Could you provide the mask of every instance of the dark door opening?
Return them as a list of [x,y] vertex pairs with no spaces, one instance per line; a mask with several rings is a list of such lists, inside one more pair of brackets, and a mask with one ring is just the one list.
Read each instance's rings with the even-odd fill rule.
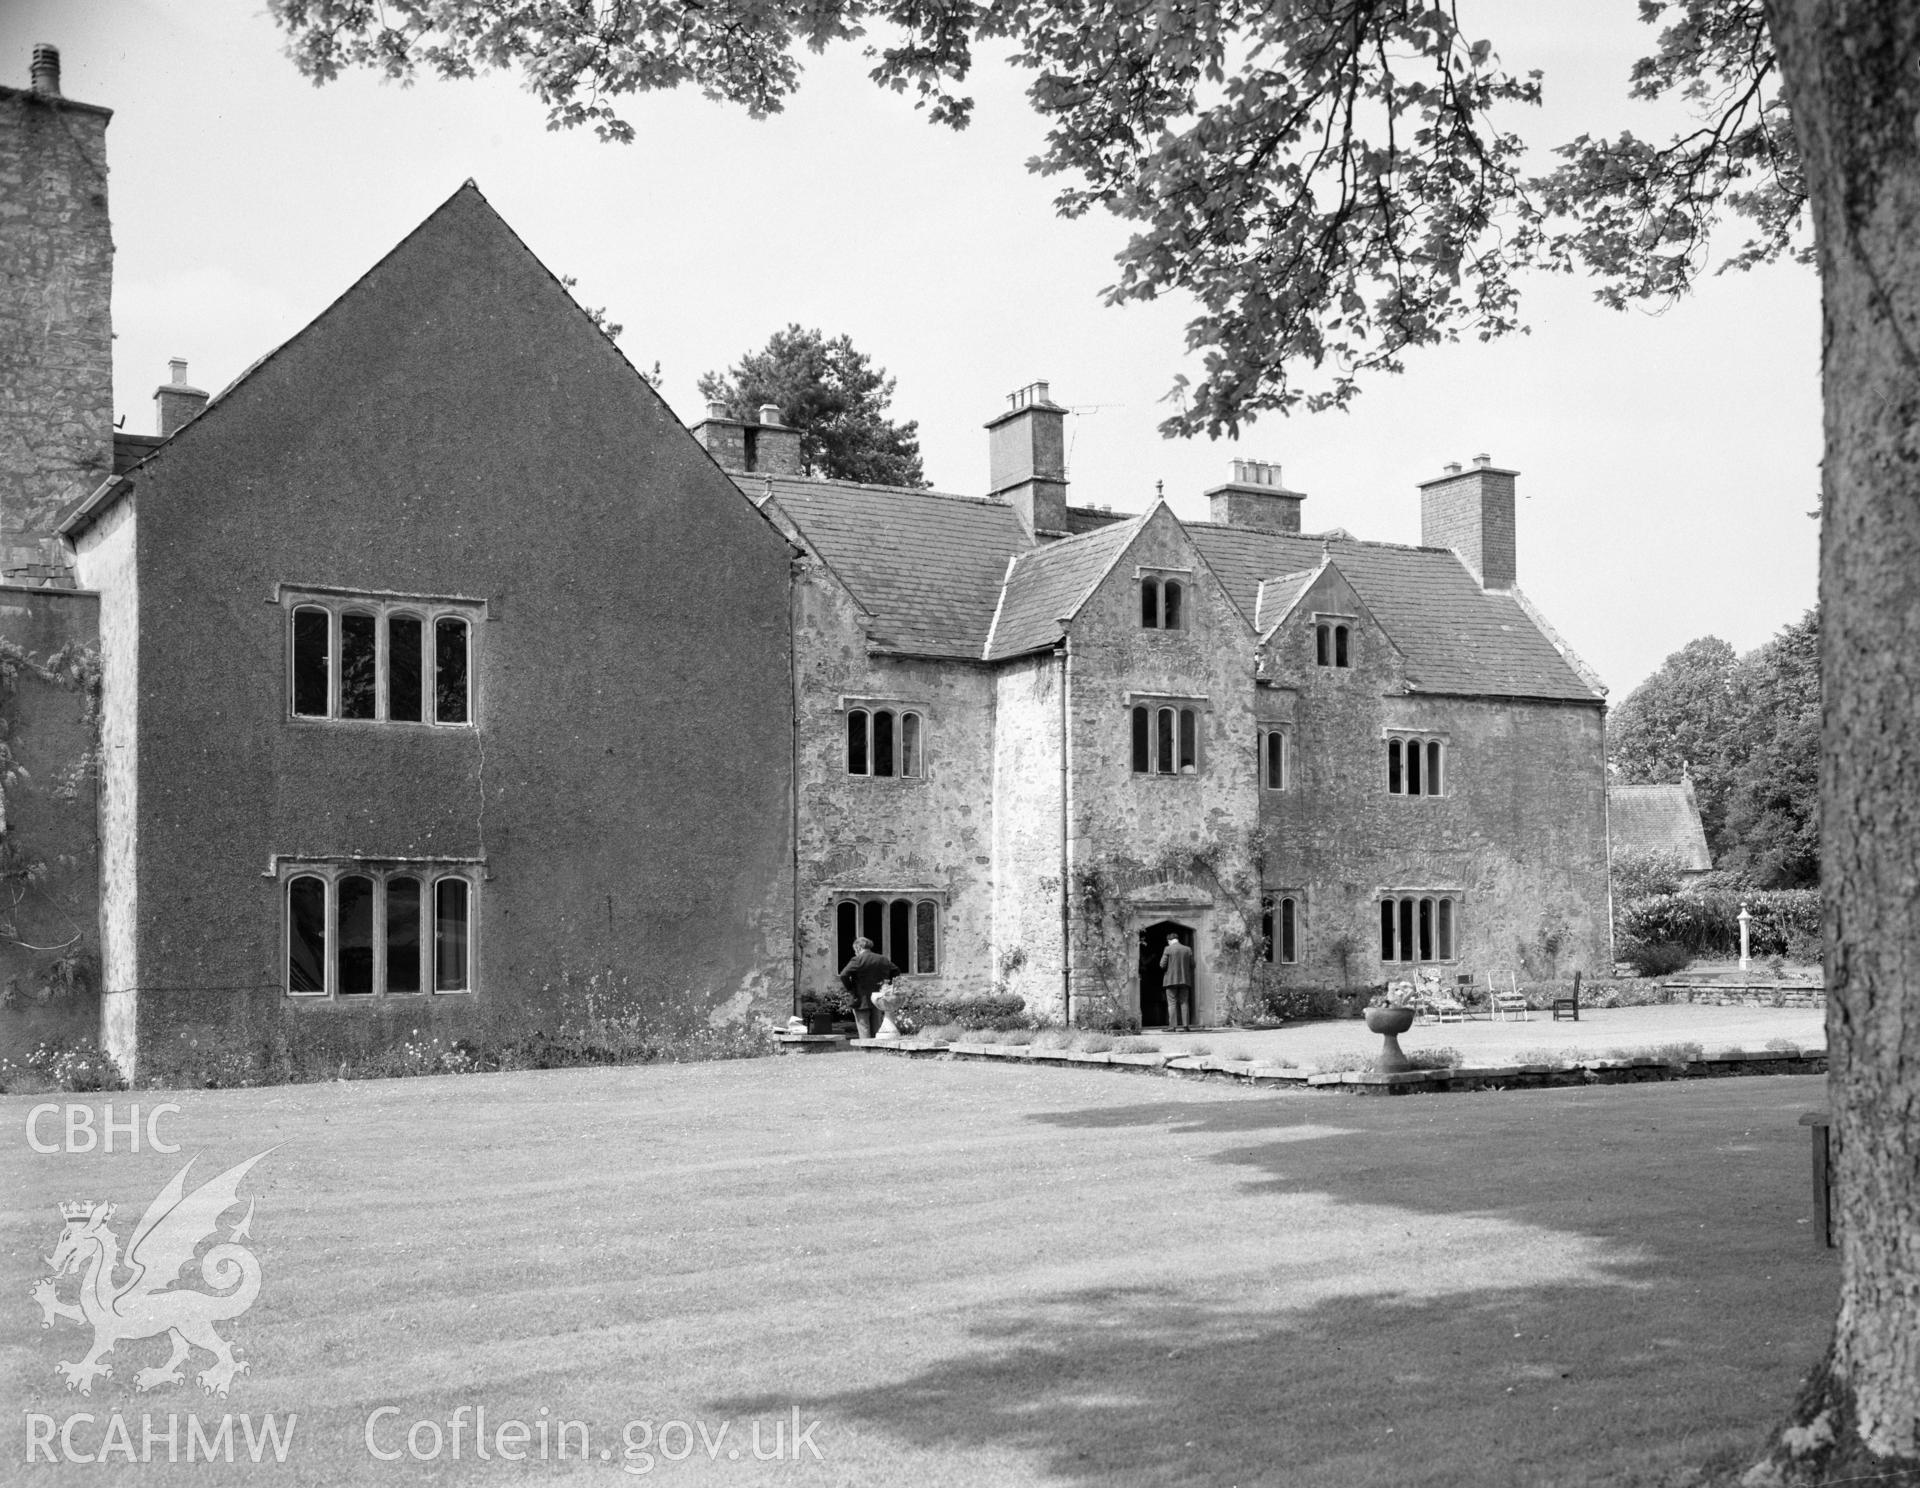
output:
[[1139,932],[1139,973],[1140,1015],[1143,1028],[1166,1027],[1169,1023],[1168,1008],[1162,980],[1161,957],[1171,931],[1180,930],[1182,940],[1191,948],[1195,942],[1192,928],[1172,921],[1162,921]]

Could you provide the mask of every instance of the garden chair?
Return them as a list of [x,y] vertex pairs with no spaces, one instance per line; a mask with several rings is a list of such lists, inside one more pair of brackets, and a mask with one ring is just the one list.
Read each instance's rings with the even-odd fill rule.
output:
[[1463,1020],[1473,1016],[1477,1008],[1478,1000],[1475,994],[1475,977],[1470,973],[1461,973],[1454,978],[1455,988],[1453,995],[1456,1001],[1463,1005]]
[[1462,1022],[1466,1019],[1464,1005],[1445,990],[1439,972],[1425,971],[1418,976],[1421,1012],[1435,1022],[1444,1023],[1451,1021]]
[[1572,991],[1569,997],[1557,997],[1552,1001],[1551,1012],[1552,1019],[1556,1021],[1566,1018],[1575,1021],[1579,1021],[1579,999],[1583,972],[1576,970],[1573,975]]
[[1489,972],[1489,996],[1493,1017],[1497,1022],[1515,1018],[1521,1021],[1530,1021],[1530,1010],[1526,999],[1517,987],[1517,973],[1510,973],[1510,990],[1500,991]]

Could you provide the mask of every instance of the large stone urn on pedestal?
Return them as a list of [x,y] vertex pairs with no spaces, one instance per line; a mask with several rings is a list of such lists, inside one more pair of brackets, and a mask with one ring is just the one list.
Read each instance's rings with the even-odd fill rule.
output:
[[897,1039],[902,1037],[902,1032],[894,1020],[893,1011],[899,1001],[899,993],[890,982],[876,990],[871,996],[872,1006],[882,1014],[882,1022],[873,1037],[877,1039]]
[[1398,1035],[1409,1030],[1415,1021],[1415,1009],[1408,1007],[1389,1006],[1367,1008],[1365,1018],[1369,1030],[1383,1035],[1383,1050],[1375,1059],[1375,1072],[1385,1074],[1406,1072],[1412,1069],[1412,1063],[1398,1044]]

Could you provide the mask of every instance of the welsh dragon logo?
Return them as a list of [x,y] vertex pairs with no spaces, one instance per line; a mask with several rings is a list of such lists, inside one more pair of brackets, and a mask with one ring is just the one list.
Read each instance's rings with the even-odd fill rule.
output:
[[[236,1373],[248,1371],[213,1324],[242,1314],[258,1296],[261,1274],[258,1259],[240,1241],[249,1237],[253,1202],[222,1243],[215,1243],[197,1262],[199,1273],[214,1293],[174,1286],[204,1240],[216,1238],[220,1218],[239,1203],[238,1187],[245,1174],[268,1153],[263,1152],[220,1174],[187,1195],[184,1183],[195,1159],[189,1159],[151,1203],[131,1235],[123,1262],[117,1237],[108,1225],[115,1206],[89,1203],[62,1204],[63,1233],[48,1263],[55,1275],[38,1281],[31,1295],[43,1310],[43,1329],[60,1317],[94,1329],[93,1347],[80,1362],[54,1365],[70,1388],[89,1396],[96,1377],[112,1377],[113,1367],[100,1362],[120,1341],[170,1334],[173,1352],[162,1367],[139,1369],[134,1382],[143,1391],[183,1380],[180,1368],[195,1347],[214,1355],[214,1364],[196,1376],[207,1392],[225,1396]],[[83,1272],[77,1304],[58,1299],[59,1279]],[[124,1281],[115,1281],[117,1271],[131,1272]]]

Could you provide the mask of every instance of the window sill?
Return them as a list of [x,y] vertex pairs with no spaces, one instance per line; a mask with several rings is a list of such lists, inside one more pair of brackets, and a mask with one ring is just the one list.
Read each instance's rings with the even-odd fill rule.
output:
[[459,723],[397,721],[389,719],[340,718],[311,715],[288,714],[284,721],[300,726],[327,728],[419,730],[433,732],[472,731],[478,726],[475,721]]
[[433,999],[448,998],[466,998],[475,996],[478,989],[463,989],[431,992],[395,992],[351,994],[283,991],[283,995],[288,1002],[305,1005],[335,1005],[362,1006],[398,1002],[414,1005]]

